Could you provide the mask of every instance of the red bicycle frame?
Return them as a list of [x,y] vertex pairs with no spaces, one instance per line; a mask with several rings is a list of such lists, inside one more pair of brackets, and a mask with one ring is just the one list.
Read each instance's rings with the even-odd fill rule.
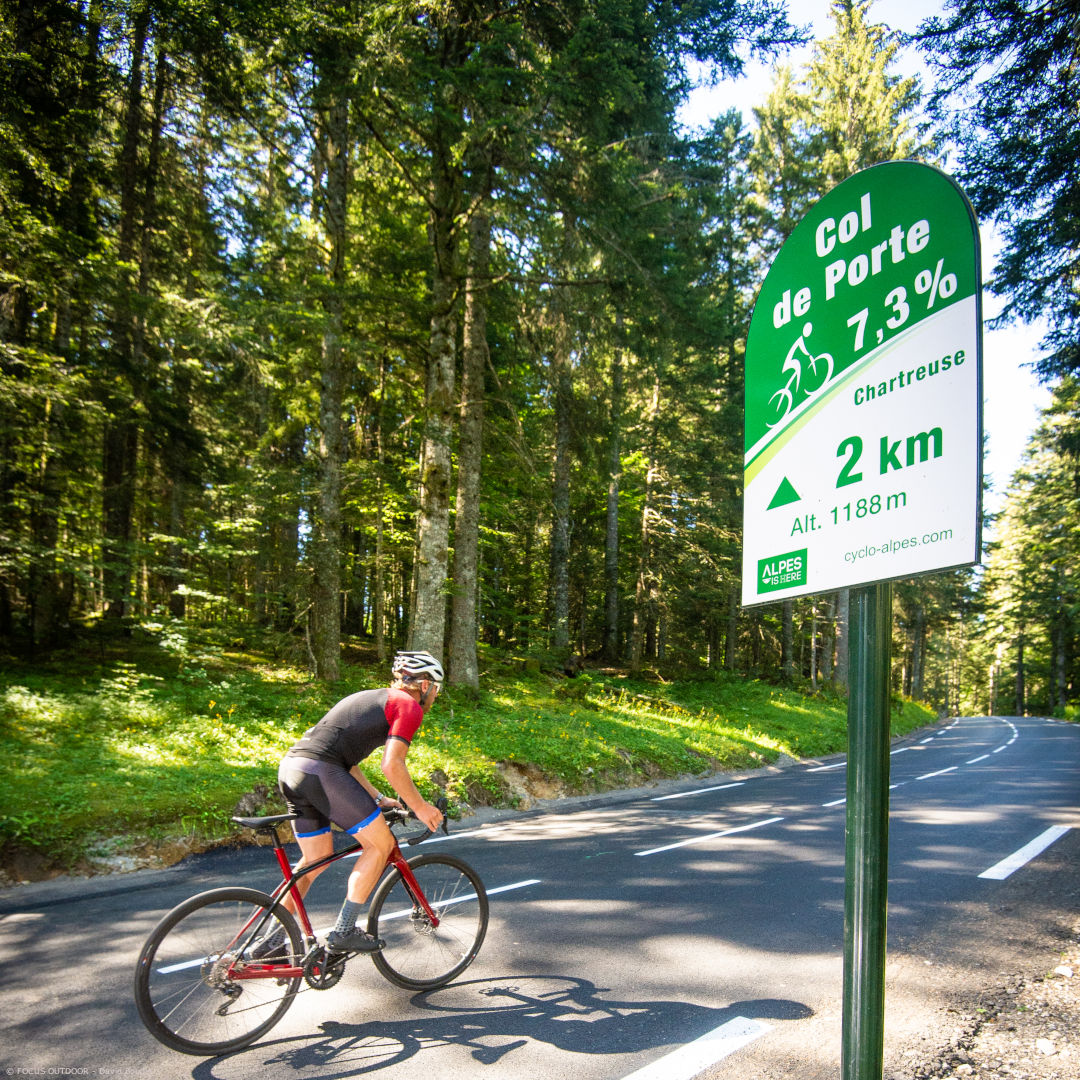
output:
[[[305,944],[310,946],[316,939],[300,890],[296,886],[296,882],[305,875],[361,850],[363,845],[358,841],[303,868],[297,874],[290,864],[275,827],[267,830],[273,837],[275,854],[284,879],[272,894],[273,904],[261,912],[256,912],[234,937],[227,951],[231,952],[236,943],[250,933],[251,940],[257,937],[275,909],[281,904],[286,893],[292,896],[305,938]],[[227,974],[231,980],[259,979],[264,978],[289,979],[302,977],[305,973],[302,966],[255,962],[237,959],[230,963]],[[441,921],[423,893],[396,840],[385,865],[392,866],[399,872],[413,901],[421,908],[433,927],[437,927]]]

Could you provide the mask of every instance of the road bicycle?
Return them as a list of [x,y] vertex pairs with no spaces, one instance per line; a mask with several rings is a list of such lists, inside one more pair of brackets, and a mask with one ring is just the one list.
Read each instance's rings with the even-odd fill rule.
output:
[[[807,399],[816,396],[831,380],[834,368],[834,359],[830,353],[812,355],[806,347],[805,341],[812,331],[812,323],[805,323],[801,333],[787,353],[781,373],[791,372],[784,387],[774,393],[769,400],[771,420],[766,419],[767,427],[775,427],[783,420],[794,405],[796,395],[802,390]],[[798,353],[809,362],[810,377],[803,381],[804,367]]]
[[[193,896],[170,911],[150,934],[135,966],[134,994],[139,1016],[152,1035],[169,1048],[189,1054],[209,1056],[235,1051],[259,1039],[281,1019],[304,984],[313,989],[326,990],[340,982],[347,960],[358,953],[338,953],[320,943],[295,883],[305,875],[357,852],[363,846],[357,841],[296,872],[290,865],[277,829],[296,815],[285,814],[262,817],[233,817],[233,821],[271,839],[283,880],[271,894],[247,887],[218,888]],[[366,924],[367,932],[385,942],[383,949],[369,954],[379,972],[392,983],[407,990],[430,990],[445,986],[469,967],[482,945],[488,924],[488,899],[478,873],[458,857],[440,852],[405,858],[400,845],[413,846],[432,836],[428,831],[396,841],[386,863],[388,871],[373,892]],[[383,812],[391,827],[403,825],[410,815],[393,807]],[[287,893],[293,897],[299,922],[282,903]]]

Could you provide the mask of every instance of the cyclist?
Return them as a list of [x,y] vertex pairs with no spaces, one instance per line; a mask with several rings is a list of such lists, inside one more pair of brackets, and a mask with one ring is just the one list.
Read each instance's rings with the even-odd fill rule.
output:
[[[433,832],[443,822],[442,812],[423,798],[409,773],[405,760],[413,737],[440,690],[445,675],[439,661],[427,651],[403,651],[394,657],[390,687],[353,693],[337,703],[286,752],[278,772],[279,787],[291,812],[298,815],[292,826],[302,855],[297,870],[333,853],[332,822],[358,840],[363,846],[348,880],[347,895],[327,943],[333,951],[376,952],[384,943],[356,926],[357,915],[380,877],[395,840],[379,808],[404,804]],[[378,791],[358,766],[379,745],[384,746],[380,769],[398,798],[388,797]],[[256,950],[256,958],[271,959],[285,954],[284,934],[268,937]],[[303,896],[320,870],[303,877],[296,885]],[[296,913],[291,894],[283,904]]]

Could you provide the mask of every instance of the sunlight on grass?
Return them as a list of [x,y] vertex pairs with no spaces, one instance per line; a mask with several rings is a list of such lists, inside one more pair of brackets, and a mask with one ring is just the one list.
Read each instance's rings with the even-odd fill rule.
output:
[[[385,683],[382,670],[348,665],[335,687],[311,682],[304,671],[244,652],[225,656],[205,649],[197,664],[154,654],[102,666],[73,661],[0,675],[0,752],[9,766],[9,779],[0,788],[0,843],[42,847],[74,859],[91,844],[122,833],[226,835],[236,799],[262,785],[274,796],[278,761],[285,749],[341,695]],[[446,792],[456,807],[484,802],[510,806],[515,798],[501,770],[511,765],[537,770],[571,794],[637,784],[649,779],[756,767],[782,754],[803,759],[846,749],[846,704],[826,694],[810,696],[725,674],[663,684],[587,673],[573,680],[494,667],[479,695],[447,687],[410,750],[410,769],[427,798]],[[894,734],[904,733],[935,719],[928,707],[906,703],[893,716]],[[362,765],[375,784],[386,791],[376,755]]]

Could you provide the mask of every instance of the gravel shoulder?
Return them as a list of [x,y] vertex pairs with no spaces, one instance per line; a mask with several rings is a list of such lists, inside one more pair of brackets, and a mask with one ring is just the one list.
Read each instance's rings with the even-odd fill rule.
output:
[[895,942],[896,958],[887,965],[887,1008],[896,1022],[891,1033],[887,1022],[884,1080],[1078,1080],[1080,1076],[1080,902],[1080,840],[1073,836],[1043,854],[1038,863],[997,887],[987,903],[951,912],[948,920],[907,942]]
[[1080,1073],[1080,918],[1074,922],[1067,941],[1045,941],[1031,953],[1034,971],[1004,973],[980,990],[956,987],[953,1003],[943,1009],[923,1033],[885,1065],[884,1080],[924,1080],[952,1078],[987,1080],[1008,1077],[1012,1080],[1076,1080]]

